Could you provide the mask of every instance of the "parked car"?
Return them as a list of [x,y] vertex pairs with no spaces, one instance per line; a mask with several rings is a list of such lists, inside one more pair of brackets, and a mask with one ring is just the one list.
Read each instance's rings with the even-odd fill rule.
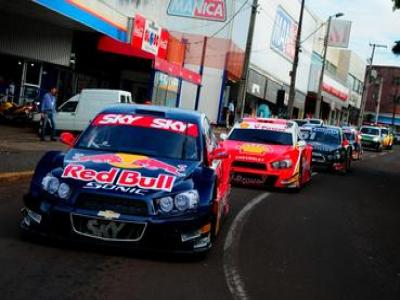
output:
[[315,126],[322,126],[324,125],[324,121],[321,119],[313,119],[307,118],[305,119],[294,119],[293,121],[297,123],[299,127],[300,126],[308,125]]
[[59,139],[72,148],[65,152],[52,151],[47,153],[38,164],[33,176],[29,192],[24,198],[25,205],[21,227],[24,234],[43,236],[95,244],[165,251],[195,253],[204,253],[209,250],[218,234],[223,218],[228,214],[230,186],[228,153],[217,145],[217,141],[204,114],[163,107],[138,105],[121,105],[108,108],[97,115],[86,130],[78,137],[64,132]]
[[393,146],[393,137],[390,136],[388,129],[383,127],[370,125],[366,126],[362,126],[360,129],[362,146],[368,149],[373,149],[379,152],[383,150],[384,148],[389,149]]
[[304,136],[305,140],[312,146],[312,166],[318,168],[325,168],[329,170],[337,171],[345,174],[351,169],[352,153],[352,148],[349,142],[344,135],[341,128],[333,126],[324,126],[318,127],[311,128],[309,136]]
[[235,124],[230,134],[221,136],[224,140],[221,146],[228,151],[231,159],[231,170],[232,182],[239,185],[258,186],[270,186],[280,188],[289,188],[300,189],[311,180],[311,156],[312,148],[303,141],[299,140],[298,127],[295,122],[279,119],[246,118],[242,122]]
[[362,159],[363,151],[361,141],[361,136],[358,131],[354,127],[344,126],[343,128],[342,126],[343,132],[343,133],[346,138],[350,143],[350,145],[352,148],[352,156],[353,160],[360,160]]
[[131,94],[132,93],[120,90],[96,89],[83,89],[80,94],[77,94],[60,106],[56,115],[56,120],[57,130],[76,131],[81,131],[85,129],[93,118],[102,110],[108,106],[115,104],[133,103]]

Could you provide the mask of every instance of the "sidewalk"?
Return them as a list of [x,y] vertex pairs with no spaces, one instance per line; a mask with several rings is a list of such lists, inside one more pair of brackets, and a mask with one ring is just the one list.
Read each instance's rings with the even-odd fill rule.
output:
[[60,142],[41,142],[32,128],[14,127],[0,124],[0,174],[3,173],[17,172],[34,170],[35,166],[45,152],[53,150],[64,150],[68,148]]

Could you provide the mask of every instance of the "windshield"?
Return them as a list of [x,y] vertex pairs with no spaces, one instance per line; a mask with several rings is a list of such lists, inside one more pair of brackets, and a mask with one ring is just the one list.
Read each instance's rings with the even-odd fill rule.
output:
[[258,143],[274,145],[293,145],[292,135],[291,133],[276,131],[268,130],[246,129],[234,129],[230,136],[229,136],[228,140],[242,141],[243,142]]
[[305,120],[294,120],[294,122],[296,122],[299,126],[303,126],[303,125],[307,124],[307,121]]
[[344,132],[344,135],[346,139],[350,141],[354,141],[355,140],[355,136],[353,132]]
[[318,129],[320,128],[310,131],[308,136],[305,136],[305,133],[303,133],[303,138],[308,141],[318,142],[320,143],[334,145],[339,145],[341,142],[340,133],[338,130],[322,129]]
[[379,129],[376,128],[364,127],[362,128],[361,129],[361,133],[364,134],[375,135],[379,135]]
[[137,127],[129,125],[95,126],[92,125],[83,133],[76,146],[83,149],[98,150],[112,152],[119,152],[130,153],[161,157],[165,158],[183,160],[199,160],[199,145],[196,137],[160,129],[143,127]]
[[314,124],[318,125],[322,124],[322,121],[317,119],[310,119],[309,122],[310,124]]

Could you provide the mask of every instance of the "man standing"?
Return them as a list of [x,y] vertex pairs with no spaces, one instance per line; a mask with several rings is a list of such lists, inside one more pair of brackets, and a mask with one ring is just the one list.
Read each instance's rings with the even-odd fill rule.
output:
[[226,119],[226,128],[229,128],[233,122],[235,114],[235,108],[233,103],[232,100],[231,100],[228,105],[228,109]]
[[46,93],[42,99],[40,107],[42,122],[41,141],[44,141],[47,128],[47,124],[50,123],[51,133],[51,140],[54,141],[56,140],[55,136],[56,126],[54,119],[56,111],[56,99],[57,89],[56,87],[52,87],[48,93]]

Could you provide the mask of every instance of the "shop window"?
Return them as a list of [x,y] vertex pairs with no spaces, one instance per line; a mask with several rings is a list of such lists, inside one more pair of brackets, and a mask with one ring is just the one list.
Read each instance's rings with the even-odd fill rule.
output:
[[161,72],[156,72],[154,81],[153,96],[152,102],[156,105],[166,106],[171,107],[176,107],[177,103],[178,92],[179,86],[179,79]]
[[77,107],[78,101],[68,101],[60,107],[59,111],[62,112],[66,112],[68,113],[75,112]]

